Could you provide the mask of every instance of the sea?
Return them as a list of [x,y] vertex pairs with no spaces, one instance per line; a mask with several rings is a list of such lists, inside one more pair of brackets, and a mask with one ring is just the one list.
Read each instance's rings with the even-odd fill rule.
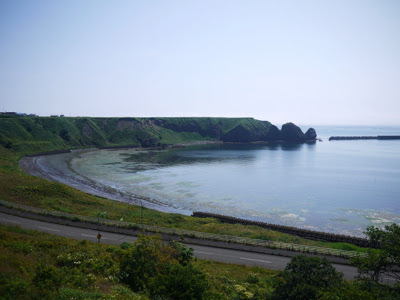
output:
[[[400,135],[400,127],[314,126],[321,141],[313,143],[295,144],[205,144],[162,150],[147,151],[132,149],[95,150],[64,155],[70,172],[91,180],[100,186],[117,190],[127,195],[138,195],[151,202],[160,203],[172,211],[188,215],[195,211],[210,212],[252,220],[361,237],[367,226],[375,226],[382,227],[394,223],[400,224],[400,140],[361,140],[329,141],[329,136],[355,136]],[[61,156],[54,155],[45,157],[49,164],[57,165],[54,161]],[[305,132],[309,126],[300,126]]]

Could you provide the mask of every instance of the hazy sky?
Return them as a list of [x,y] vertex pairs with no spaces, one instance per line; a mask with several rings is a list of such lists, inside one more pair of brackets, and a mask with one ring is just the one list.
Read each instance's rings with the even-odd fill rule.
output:
[[0,0],[0,111],[36,113],[40,115],[63,114],[67,116],[201,116],[252,117],[278,124],[290,121],[299,124],[400,124],[400,1],[379,0],[253,1],[214,0],[182,1],[116,1],[82,0],[76,1]]

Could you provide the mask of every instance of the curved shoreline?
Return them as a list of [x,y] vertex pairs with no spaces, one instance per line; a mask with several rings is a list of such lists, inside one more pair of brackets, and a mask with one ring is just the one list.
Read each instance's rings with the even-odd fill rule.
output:
[[[162,150],[158,147],[143,148],[141,147],[125,145],[126,146],[117,146],[94,148],[82,148],[71,150],[59,150],[34,154],[26,156],[20,159],[19,163],[19,167],[27,174],[45,179],[53,182],[57,182],[74,188],[87,194],[111,200],[132,204],[168,213],[183,213],[183,211],[166,205],[155,200],[140,195],[124,193],[116,189],[109,187],[102,186],[89,179],[76,174],[74,176],[68,175],[64,171],[68,168],[65,161],[64,170],[56,169],[44,164],[43,157],[53,155],[60,155],[74,153],[79,153],[100,150],[118,150],[125,149],[141,151],[156,150]],[[206,144],[221,144],[224,142],[213,140],[206,141],[186,142],[170,145],[166,148],[175,148]],[[193,211],[187,211],[186,215],[190,215]]]
[[[65,172],[67,167],[67,160],[62,162],[66,164],[62,168],[57,169],[45,163],[43,156],[25,156],[19,162],[20,168],[26,173],[33,176],[40,177],[47,180],[64,184],[88,194],[107,199],[136,205],[169,213],[177,213],[181,211],[167,206],[160,203],[155,202],[155,200],[137,195],[124,193],[116,189],[110,187],[106,187],[88,179],[78,175],[68,174]],[[96,150],[92,148],[93,149],[83,149],[75,150],[72,152],[83,152]],[[51,155],[63,155],[61,154],[48,154]]]
[[[45,179],[54,182],[64,184],[87,194],[106,199],[145,207],[167,213],[176,213],[186,215],[192,215],[194,211],[171,207],[158,200],[137,194],[119,190],[115,188],[99,183],[78,173],[69,166],[69,162],[74,158],[70,155],[78,155],[85,152],[108,150],[108,151],[119,150],[144,151],[161,150],[177,148],[183,148],[191,146],[213,144],[213,145],[224,144],[260,144],[258,143],[230,143],[214,140],[207,141],[185,142],[167,146],[162,148],[158,147],[148,147],[146,148],[126,145],[120,146],[83,148],[64,150],[60,150],[38,153],[26,156],[20,159],[19,163],[19,167],[27,174]],[[61,161],[61,165],[53,166],[46,159],[50,156],[69,156]],[[272,144],[269,142],[262,142],[262,144]]]
[[[169,213],[182,213],[182,211],[162,204],[152,202],[152,199],[147,198],[136,195],[130,195],[109,187],[102,186],[81,176],[72,176],[69,174],[62,173],[62,170],[53,168],[48,165],[44,165],[43,156],[33,156],[31,157],[25,157],[20,160],[19,165],[23,171],[31,175],[43,178],[47,180],[64,184],[88,194],[111,200],[137,205],[142,205],[147,208]],[[322,231],[314,231],[296,227],[265,223],[274,226],[268,229],[299,236],[299,232],[305,233],[302,237],[317,240],[321,240],[333,242],[349,242],[364,248],[368,243],[363,237],[355,236],[348,236]],[[224,222],[221,217],[228,218],[228,223],[238,223],[246,225],[254,225],[262,227],[260,222],[219,215],[214,215],[209,213],[195,212],[188,212],[194,217],[211,217],[219,219]],[[99,149],[86,149],[84,150],[78,150],[72,151],[80,153]],[[291,232],[287,232],[287,230],[279,230],[279,228],[290,228]],[[317,238],[314,233],[319,233]],[[332,240],[326,237],[334,237]],[[306,234],[311,232],[315,235]],[[140,148],[136,150],[144,150]],[[63,155],[61,154],[53,154],[56,155]]]
[[[123,149],[119,147],[115,149],[106,149],[90,148],[73,150],[58,154],[50,153],[43,156],[36,156],[26,157],[20,160],[20,166],[26,173],[43,178],[47,180],[64,184],[88,194],[111,200],[145,207],[167,213],[176,213],[186,215],[191,215],[193,211],[203,210],[205,206],[183,205],[179,206],[186,198],[176,204],[172,201],[169,202],[168,195],[161,193],[159,198],[157,198],[158,193],[148,193],[148,197],[136,194],[141,191],[141,185],[136,185],[134,181],[127,180],[131,187],[125,189],[123,185],[114,184],[113,177],[105,177],[104,182],[100,175],[104,170],[89,172],[80,172],[81,161],[80,156],[84,158],[87,152],[91,157],[94,152],[100,151],[99,156],[110,152],[110,154],[128,151],[132,151],[132,153],[161,152],[166,151],[153,151],[163,149],[132,147]],[[282,222],[280,218],[282,214],[271,215],[271,219],[267,217],[262,219],[258,215],[254,218],[250,215],[240,216],[250,221],[268,221],[274,224],[279,224],[283,225],[292,224],[291,226],[304,229],[319,230],[322,232],[337,233],[346,232],[347,235],[356,236],[364,236],[357,231],[351,231],[352,227],[343,222],[334,228],[335,223],[330,228],[324,227],[324,223],[320,226],[315,226],[310,222],[296,222],[297,218],[292,221],[287,219]],[[89,167],[96,164],[98,158],[95,154],[93,159],[89,159],[83,166]],[[206,142],[200,142],[194,144],[221,144],[211,141]],[[232,212],[219,210],[219,213],[226,215],[232,215]],[[362,222],[368,215],[363,215],[359,217]],[[182,147],[194,145],[191,143],[177,146]],[[218,207],[214,207],[211,211],[216,212]],[[65,159],[59,158],[65,155]],[[107,168],[104,174],[108,174]],[[145,188],[143,192],[148,192]],[[338,228],[344,230],[334,230]],[[98,178],[98,182],[94,178]]]

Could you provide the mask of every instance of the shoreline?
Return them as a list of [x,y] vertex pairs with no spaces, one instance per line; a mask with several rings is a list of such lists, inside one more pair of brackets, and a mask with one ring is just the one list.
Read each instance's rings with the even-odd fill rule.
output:
[[[62,155],[66,153],[60,154],[48,154],[41,156],[27,156],[20,159],[19,166],[24,172],[30,175],[38,177],[54,182],[64,184],[87,194],[103,198],[109,200],[117,201],[144,207],[168,213],[182,213],[181,211],[156,202],[155,200],[137,195],[124,193],[116,189],[103,186],[89,179],[73,173],[72,170],[67,171],[67,161],[63,159],[62,163],[64,164],[61,168],[57,169],[49,165],[44,163],[43,156],[54,155]],[[103,150],[96,148],[92,148],[90,149],[77,149],[67,153],[78,153],[96,150]],[[142,148],[138,148],[138,150],[143,150]]]
[[[138,188],[133,185],[131,189],[123,190],[118,190],[118,185],[114,185],[108,186],[106,181],[104,185],[95,181],[90,178],[85,177],[85,172],[79,175],[79,168],[74,170],[75,166],[74,162],[71,168],[68,164],[68,161],[76,159],[81,154],[94,151],[103,151],[111,153],[120,150],[132,151],[132,153],[149,151],[162,152],[167,150],[162,149],[135,147],[119,147],[114,149],[84,148],[71,150],[67,153],[53,154],[54,158],[47,155],[43,156],[24,157],[19,162],[20,168],[26,173],[52,181],[64,184],[87,194],[96,196],[101,198],[144,207],[167,213],[173,213],[185,215],[191,215],[194,211],[203,209],[186,206],[181,206],[187,209],[180,209],[175,206],[168,206],[168,199],[164,197],[158,200],[150,198],[153,195],[150,193],[149,198],[137,194]],[[225,144],[218,141],[200,141],[192,143],[183,143],[167,147],[171,149],[203,144]],[[321,232],[334,233],[347,232],[346,235],[361,237],[364,235],[349,231],[343,225],[344,231],[331,230],[319,227],[312,230],[320,230]],[[296,224],[292,221],[293,227],[304,229],[312,227],[302,224]],[[271,219],[264,219],[261,221],[268,221],[275,224],[289,224],[285,222],[281,222]],[[248,221],[255,220],[254,218],[245,217]],[[65,156],[65,160],[57,156]],[[231,215],[228,212],[224,215]],[[166,204],[161,202],[165,200]]]
[[[149,151],[182,148],[199,145],[246,144],[280,144],[285,142],[280,141],[272,142],[262,142],[242,143],[224,142],[216,140],[186,142],[170,145],[163,147],[141,147],[129,145],[121,146],[97,147],[71,149],[65,150],[58,150],[33,154],[22,157],[19,162],[19,167],[27,174],[45,179],[54,182],[60,183],[76,189],[87,194],[109,200],[122,202],[152,209],[167,213],[175,213],[187,215],[192,215],[194,211],[183,210],[168,206],[154,199],[139,195],[127,193],[111,187],[102,185],[71,170],[66,159],[62,161],[62,166],[55,168],[45,163],[45,157],[56,155],[67,155],[76,154],[93,151],[114,150]],[[315,142],[318,140],[308,141],[309,142]]]
[[[99,197],[108,200],[126,203],[144,207],[167,213],[175,213],[200,217],[197,215],[207,215],[219,219],[222,217],[229,219],[228,223],[235,219],[240,221],[234,223],[260,226],[261,222],[220,215],[215,215],[208,213],[188,211],[186,214],[181,210],[156,202],[152,199],[119,191],[119,190],[97,184],[95,182],[78,175],[74,176],[70,174],[62,173],[62,170],[53,168],[49,165],[45,165],[41,156],[23,157],[19,163],[20,168],[26,173],[35,176],[43,178],[50,181],[60,183],[76,189],[87,194]],[[342,235],[335,233],[323,231],[319,231],[311,230],[300,227],[296,227],[283,225],[264,223],[274,227],[268,229],[299,236],[298,231],[305,232],[311,232],[315,235],[311,236],[307,235],[302,237],[310,239],[329,241],[325,236],[334,237],[334,240],[342,236],[346,238],[346,241],[339,240],[339,242],[348,242],[349,238],[358,242],[354,243],[359,246],[365,246],[365,238],[360,236],[352,235]],[[75,150],[71,152],[79,153],[103,149],[92,149],[85,149]],[[292,231],[287,233],[287,230],[279,230],[279,228],[288,228]],[[316,237],[315,234],[322,235],[326,238]],[[137,148],[138,152],[144,148]],[[56,155],[64,155],[62,154],[53,154]]]

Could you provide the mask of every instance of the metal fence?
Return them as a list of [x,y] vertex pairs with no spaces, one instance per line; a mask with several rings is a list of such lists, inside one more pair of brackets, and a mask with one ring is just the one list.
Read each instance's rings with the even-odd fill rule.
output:
[[202,232],[154,226],[149,225],[125,222],[115,220],[99,219],[96,217],[92,217],[77,215],[61,212],[54,211],[23,205],[2,200],[0,200],[0,205],[7,207],[16,209],[41,215],[50,216],[68,220],[96,224],[97,224],[99,220],[100,225],[104,225],[113,227],[138,230],[148,232],[191,238],[239,244],[252,246],[267,247],[265,248],[287,250],[313,254],[327,255],[345,258],[351,258],[357,256],[365,257],[368,254],[357,252],[321,247],[304,245],[274,241],[224,235]]

